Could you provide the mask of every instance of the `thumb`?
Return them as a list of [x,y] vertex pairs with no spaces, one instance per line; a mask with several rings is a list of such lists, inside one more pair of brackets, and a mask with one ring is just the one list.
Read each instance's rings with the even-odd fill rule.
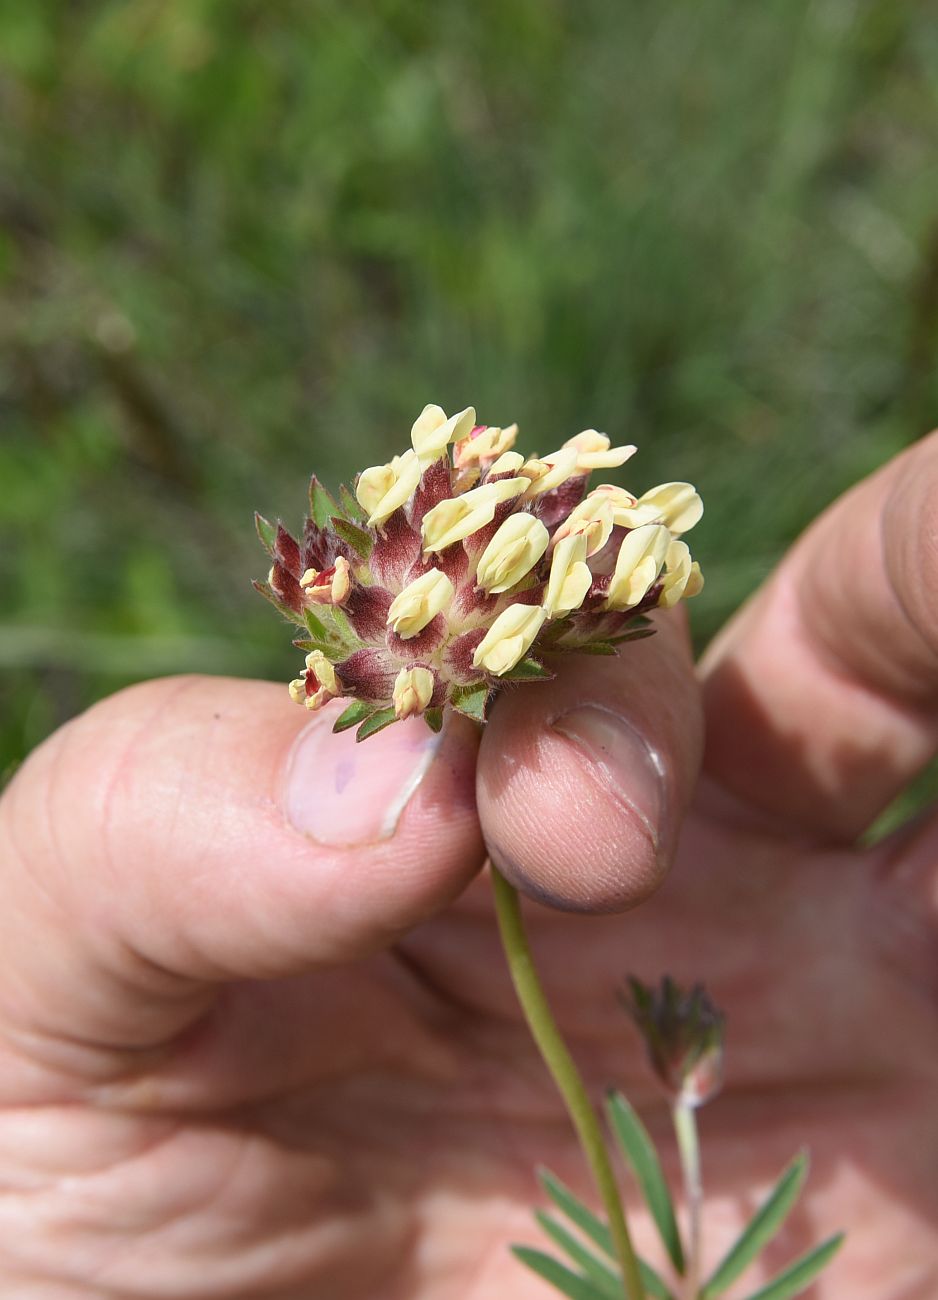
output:
[[285,975],[367,954],[438,910],[460,892],[484,859],[474,802],[475,734],[472,725],[453,717],[437,737],[419,719],[395,725],[361,745],[348,733],[332,735],[333,708],[305,715],[274,684],[190,677],[145,683],[112,697],[61,729],[29,758],[0,801],[0,869],[5,903],[0,928],[7,977],[0,988],[0,1037],[23,1043],[148,1047],[166,1041],[205,1010],[220,981]]

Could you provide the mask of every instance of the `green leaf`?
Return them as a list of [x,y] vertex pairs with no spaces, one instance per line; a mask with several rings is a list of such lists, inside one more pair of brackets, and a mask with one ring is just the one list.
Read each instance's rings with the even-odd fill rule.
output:
[[703,1300],[710,1300],[725,1291],[748,1266],[776,1234],[798,1198],[807,1174],[808,1162],[806,1154],[801,1152],[785,1169],[767,1199],[757,1210],[739,1237],[704,1285]]
[[373,547],[373,538],[369,533],[355,524],[339,516],[332,516],[330,520],[331,525],[337,535],[362,559],[367,561],[371,554]]
[[535,1211],[535,1217],[545,1233],[570,1259],[580,1270],[582,1274],[592,1282],[602,1294],[612,1300],[622,1300],[622,1281],[609,1266],[597,1257],[555,1219],[544,1211]]
[[311,610],[305,610],[305,621],[308,628],[313,637],[322,640],[327,640],[329,636],[326,626]]
[[340,503],[346,517],[354,522],[364,523],[367,519],[367,512],[362,508],[354,495],[346,485],[342,484],[339,491]]
[[646,628],[640,628],[618,635],[609,638],[609,644],[615,647],[623,643],[646,638],[655,635],[656,630],[653,626]]
[[554,678],[555,674],[546,669],[542,663],[533,657],[527,657],[519,661],[514,668],[501,675],[501,681],[517,681],[541,679],[545,680]]
[[574,1273],[554,1258],[541,1251],[521,1246],[511,1246],[512,1253],[524,1264],[571,1300],[606,1300],[606,1294],[598,1289],[587,1279]]
[[356,700],[346,708],[333,725],[332,729],[334,733],[342,732],[366,721],[375,711],[375,707],[372,703]]
[[608,1105],[612,1125],[627,1161],[641,1188],[671,1262],[679,1275],[683,1275],[685,1267],[683,1249],[670,1195],[655,1148],[645,1127],[631,1106],[622,1094],[616,1093],[610,1097]]
[[337,502],[314,474],[310,479],[309,492],[310,513],[313,520],[318,527],[324,529],[328,527],[332,516],[341,512]]
[[429,708],[424,711],[423,717],[426,723],[433,732],[438,733],[441,731],[443,723],[443,712],[442,708]]
[[292,644],[298,649],[307,653],[311,651],[319,651],[328,657],[330,653],[334,653],[335,646],[325,641],[320,641],[315,639],[303,638],[299,638],[294,640]]
[[804,1291],[827,1264],[840,1247],[844,1239],[844,1234],[840,1232],[800,1258],[782,1273],[759,1290],[750,1295],[746,1300],[790,1300]]
[[254,513],[255,525],[258,537],[270,556],[274,557],[274,548],[276,537],[276,526],[272,524],[257,512]]
[[559,645],[558,649],[580,654],[604,656],[612,656],[617,654],[616,646],[610,641],[597,641],[595,642],[586,642],[567,646]]
[[[546,1193],[554,1203],[583,1234],[594,1243],[612,1260],[618,1262],[610,1230],[606,1224],[584,1204],[555,1176],[546,1169],[541,1169],[538,1174],[541,1183]],[[639,1258],[639,1266],[645,1288],[657,1300],[674,1300],[673,1295],[657,1272],[649,1265]]]
[[477,721],[481,722],[485,720],[486,709],[490,691],[488,683],[483,681],[466,687],[455,687],[452,693],[451,700],[453,706],[456,710]]
[[391,708],[386,708],[373,713],[367,720],[362,723],[356,734],[356,741],[361,742],[397,721],[395,710]]

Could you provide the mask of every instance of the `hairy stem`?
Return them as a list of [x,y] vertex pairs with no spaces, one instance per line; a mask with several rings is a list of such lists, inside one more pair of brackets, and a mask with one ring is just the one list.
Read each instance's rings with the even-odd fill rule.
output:
[[536,971],[522,920],[517,890],[491,865],[491,874],[499,929],[514,986],[529,1028],[552,1077],[566,1105],[604,1206],[621,1269],[626,1300],[645,1300],[645,1292],[613,1171],[611,1167],[597,1116],[578,1071],[555,1022]]
[[683,1300],[697,1300],[699,1287],[701,1260],[701,1226],[702,1186],[699,1141],[694,1108],[679,1098],[673,1106],[673,1120],[678,1142],[684,1185],[688,1219],[687,1271],[684,1282]]

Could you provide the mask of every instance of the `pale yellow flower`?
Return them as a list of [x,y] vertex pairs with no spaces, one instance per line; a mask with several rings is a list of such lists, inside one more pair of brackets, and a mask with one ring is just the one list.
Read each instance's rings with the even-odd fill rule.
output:
[[436,569],[432,569],[407,585],[392,601],[387,618],[387,624],[402,639],[409,639],[417,635],[441,612],[451,604],[454,593],[453,584],[447,575]]
[[587,540],[587,556],[593,556],[605,546],[611,534],[615,521],[612,503],[601,496],[595,496],[591,494],[575,507],[564,522],[558,526],[550,543],[555,548],[564,537],[580,533],[584,534]]
[[349,561],[340,555],[330,569],[320,571],[309,567],[300,578],[300,585],[310,603],[324,605],[341,605],[346,599],[351,589],[351,577]]
[[425,466],[443,455],[448,444],[467,438],[475,424],[476,413],[471,406],[448,418],[440,406],[428,404],[412,426],[411,437],[413,448],[419,458],[421,465]]
[[488,473],[489,477],[506,473],[518,474],[526,460],[521,454],[513,451],[507,451],[495,460],[489,468]]
[[428,706],[432,697],[435,683],[433,673],[425,667],[416,666],[401,669],[394,682],[392,698],[396,719],[401,720],[423,713]]
[[359,477],[355,491],[358,502],[369,514],[368,522],[370,526],[380,525],[397,509],[406,503],[419,483],[421,470],[417,454],[412,448],[400,455],[396,456],[388,464],[367,469]]
[[500,676],[514,668],[527,652],[544,624],[546,613],[540,606],[513,604],[499,614],[476,650],[473,659],[473,666]]
[[619,467],[634,455],[638,449],[633,445],[611,447],[611,441],[608,436],[593,429],[587,429],[564,442],[564,448],[572,448],[577,452],[576,473],[581,474],[588,474],[595,470]]
[[321,651],[311,651],[306,658],[306,675],[289,682],[289,692],[292,699],[310,710],[317,710],[329,700],[342,694],[342,687],[336,675],[332,664]]
[[664,525],[646,524],[627,534],[619,549],[615,568],[607,593],[607,607],[614,609],[625,609],[633,607],[640,602],[657,579],[664,564],[672,536]]
[[577,473],[577,453],[574,448],[568,447],[544,457],[533,457],[526,460],[519,472],[530,480],[530,485],[525,495],[527,499],[532,499],[560,486]]
[[682,597],[689,598],[699,593],[703,586],[703,576],[698,563],[692,560],[690,550],[685,542],[673,539],[668,549],[661,593],[658,602],[661,607],[669,608],[677,604]]
[[550,618],[569,613],[581,606],[592,584],[592,574],[585,562],[587,551],[587,539],[585,533],[576,533],[562,539],[553,552],[547,590],[543,603],[545,611]]
[[675,536],[690,531],[703,515],[703,502],[693,485],[683,482],[673,482],[659,485],[644,493],[638,500],[638,507],[650,507],[657,511],[656,520],[666,525]]
[[549,532],[540,520],[524,511],[510,516],[498,529],[480,557],[477,568],[476,584],[494,595],[506,591],[526,576],[545,553],[549,542]]
[[424,516],[421,528],[424,552],[430,554],[462,540],[479,529],[491,523],[498,505],[520,495],[529,487],[529,479],[518,477],[485,484],[453,498],[446,499],[433,508]]
[[514,446],[518,431],[518,424],[513,424],[504,428],[489,426],[474,436],[461,439],[454,450],[454,465],[459,469],[488,460],[497,458]]

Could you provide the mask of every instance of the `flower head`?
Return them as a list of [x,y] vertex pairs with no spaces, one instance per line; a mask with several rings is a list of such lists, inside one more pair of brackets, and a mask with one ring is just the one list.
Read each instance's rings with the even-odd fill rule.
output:
[[335,500],[314,477],[310,485],[310,514],[298,538],[258,517],[258,532],[272,559],[268,580],[257,587],[301,631],[296,643],[306,656],[304,671],[289,686],[294,700],[313,710],[339,695],[349,701],[335,727],[358,726],[360,739],[400,719],[420,714],[436,730],[448,706],[481,722],[501,682],[551,677],[541,653],[608,652],[643,631],[646,613],[697,593],[703,582],[682,535],[698,520],[703,506],[691,484],[665,483],[639,497],[609,483],[587,491],[590,471],[619,466],[635,452],[632,446],[612,447],[607,435],[589,429],[575,435],[556,452],[526,458],[514,448],[518,427],[478,425],[472,407],[449,416],[437,405],[427,405],[413,423],[410,447],[385,464],[368,468]]
[[717,1094],[722,1082],[723,1036],[724,1018],[700,983],[687,990],[683,989],[666,975],[657,987],[649,987],[631,976],[621,996],[622,1002],[643,1036],[652,1066],[659,1078],[671,1094],[691,1106],[700,1106]]

